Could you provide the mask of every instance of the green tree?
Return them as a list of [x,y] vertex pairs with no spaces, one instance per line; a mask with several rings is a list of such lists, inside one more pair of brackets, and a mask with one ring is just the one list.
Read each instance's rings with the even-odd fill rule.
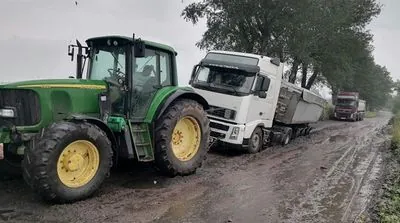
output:
[[[188,5],[181,14],[186,20],[196,24],[200,18],[207,18],[207,29],[202,38],[196,45],[201,49],[207,49],[228,50],[260,54],[277,57],[291,66],[290,71],[285,74],[289,82],[299,82],[302,87],[309,89],[316,83],[324,83],[331,87],[333,94],[346,89],[359,90],[363,96],[371,101],[371,106],[379,107],[390,89],[383,89],[391,84],[390,76],[386,69],[376,65],[371,55],[372,48],[370,44],[373,36],[364,29],[374,17],[380,14],[381,7],[376,0],[295,0],[203,0]],[[382,88],[372,87],[375,83],[381,83]]]

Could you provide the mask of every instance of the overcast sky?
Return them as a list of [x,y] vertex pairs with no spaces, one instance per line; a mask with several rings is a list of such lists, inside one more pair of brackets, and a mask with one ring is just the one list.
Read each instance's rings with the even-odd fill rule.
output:
[[[174,47],[178,53],[178,72],[180,84],[186,85],[193,67],[203,57],[205,53],[196,48],[195,44],[201,37],[206,28],[204,21],[195,26],[184,21],[180,16],[181,11],[191,0],[162,0],[148,0],[144,1],[124,0],[78,0],[78,6],[75,5],[75,0],[2,0],[0,12],[0,82],[4,82],[43,78],[66,78],[74,73],[75,66],[67,55],[67,45],[77,39],[84,41],[87,37],[114,34],[131,36],[133,32],[139,37],[168,44]],[[400,6],[400,0],[380,0],[385,5],[381,14],[369,27],[375,36],[374,44],[375,48],[374,54],[377,62],[386,66],[395,79],[400,78],[400,69],[397,65],[398,52],[400,52],[400,25],[396,20]]]

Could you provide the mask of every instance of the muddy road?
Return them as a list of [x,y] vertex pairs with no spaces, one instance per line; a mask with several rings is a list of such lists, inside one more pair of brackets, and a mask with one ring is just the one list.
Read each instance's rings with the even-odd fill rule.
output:
[[276,146],[254,155],[242,154],[224,151],[214,151],[210,153],[204,166],[194,175],[186,177],[166,178],[160,176],[149,166],[132,166],[128,172],[114,172],[102,188],[93,198],[69,205],[47,205],[36,198],[20,179],[11,179],[0,181],[0,222],[116,222],[227,222],[354,222],[366,209],[383,170],[382,152],[389,139],[385,131],[390,115],[381,112],[378,117],[354,123],[329,121],[316,124],[316,130],[310,136],[299,138],[286,147]]

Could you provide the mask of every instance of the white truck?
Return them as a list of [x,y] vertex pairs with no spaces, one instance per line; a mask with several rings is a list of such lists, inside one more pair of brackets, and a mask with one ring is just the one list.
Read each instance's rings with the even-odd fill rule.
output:
[[283,65],[278,58],[271,58],[261,55],[222,51],[210,51],[193,70],[189,83],[193,89],[208,101],[210,108],[207,112],[210,120],[211,137],[217,138],[219,142],[226,143],[233,147],[245,148],[249,153],[255,153],[273,142],[277,142],[286,145],[292,139],[301,135],[307,135],[311,130],[309,123],[317,122],[323,111],[325,100],[321,97],[308,90],[296,86],[283,80]]

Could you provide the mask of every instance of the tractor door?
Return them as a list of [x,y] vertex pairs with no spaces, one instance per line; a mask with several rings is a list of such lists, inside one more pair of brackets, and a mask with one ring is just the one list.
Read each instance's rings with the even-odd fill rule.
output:
[[172,82],[172,76],[171,55],[168,53],[160,51],[153,49],[146,48],[145,57],[139,58],[134,58],[133,68],[132,89],[132,94],[131,119],[138,121],[142,121],[145,119],[148,110],[158,90],[166,86],[170,86]]
[[153,146],[151,140],[151,132],[149,128],[149,124],[143,122],[146,116],[150,106],[158,91],[165,86],[170,86],[172,82],[172,63],[171,54],[153,49],[146,48],[145,57],[138,58],[134,58],[132,84],[131,82],[132,90],[131,99],[130,122],[129,124],[138,160],[146,162],[154,160],[154,155]]

